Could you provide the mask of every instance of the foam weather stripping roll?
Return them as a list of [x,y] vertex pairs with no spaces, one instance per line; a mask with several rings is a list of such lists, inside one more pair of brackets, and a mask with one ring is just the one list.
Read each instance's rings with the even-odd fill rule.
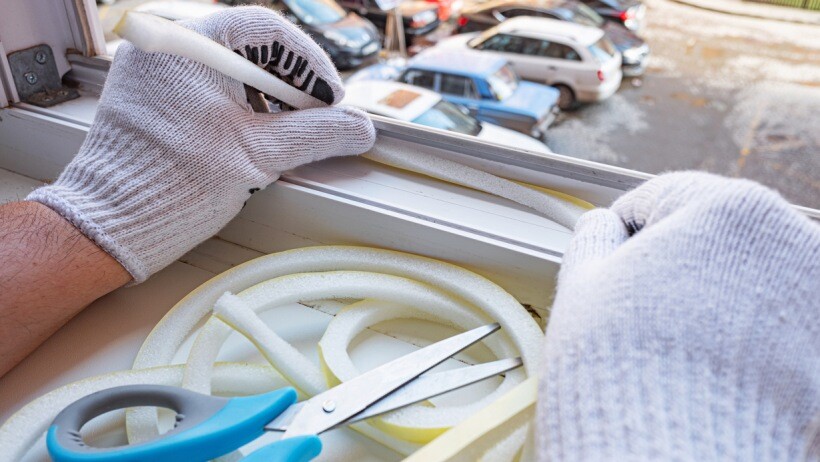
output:
[[[179,386],[182,382],[183,372],[183,365],[175,365],[146,369],[121,371],[89,378],[63,386],[44,395],[31,402],[10,417],[0,428],[0,462],[19,462],[34,444],[45,432],[57,414],[70,404],[80,398],[101,390],[118,386],[144,384],[153,384]],[[288,386],[287,382],[269,366],[256,364],[236,363],[219,363],[214,367],[213,382],[213,393],[227,396],[236,396],[258,394]],[[120,427],[123,412],[101,421],[97,419],[83,428],[83,435],[99,434],[111,429]]]
[[534,415],[537,396],[537,377],[531,377],[490,405],[486,407],[404,460],[404,462],[454,462],[482,460],[493,460],[485,454],[492,452],[498,443],[513,435],[523,438],[521,434],[526,423],[531,421]]
[[[321,383],[310,383],[317,379],[321,380],[321,371],[305,357],[297,358],[293,356],[294,349],[264,324],[247,304],[237,296],[227,293],[217,301],[216,310],[220,318],[225,320],[232,327],[247,337],[272,364],[276,364],[283,369],[298,370],[306,375],[296,375],[290,385],[309,390],[308,394],[300,393],[309,397],[330,387]],[[385,433],[365,423],[356,423],[348,427],[403,455],[408,455],[416,451],[419,446]],[[192,350],[186,369],[188,373],[195,365],[204,366],[211,364],[224,338],[212,337],[206,347],[199,350]],[[193,376],[209,382],[210,366],[203,370],[194,372]],[[194,389],[203,387],[193,382]],[[214,316],[205,326],[216,320]],[[215,350],[205,350],[215,346]],[[284,352],[278,349],[283,348]]]
[[377,145],[363,156],[371,160],[398,168],[414,172],[502,197],[531,208],[568,229],[573,229],[580,215],[594,206],[571,196],[544,188],[538,188],[528,185],[523,185],[456,162],[415,151],[409,151],[392,146],[386,149]]
[[[431,287],[403,278],[381,274],[345,271],[293,275],[270,280],[241,292],[238,297],[231,297],[228,304],[225,296],[217,302],[217,316],[257,344],[273,366],[299,388],[311,395],[317,394],[328,387],[324,382],[318,387],[311,383],[317,375],[322,382],[320,370],[295,360],[289,350],[295,350],[265,325],[254,313],[299,300],[288,298],[286,294],[295,294],[305,300],[333,298],[375,298],[367,307],[345,309],[334,318],[319,345],[326,369],[342,371],[337,377],[347,381],[360,373],[346,355],[347,343],[338,341],[340,336],[352,338],[371,325],[385,320],[420,317],[436,321],[443,319],[449,326],[466,330],[491,322],[487,316],[466,307],[456,299]],[[402,409],[382,418],[378,428],[399,439],[416,443],[425,443],[499,397],[507,390],[524,379],[524,372],[519,370],[508,373],[499,389],[480,400],[465,406],[434,408],[420,406]],[[490,337],[486,343],[497,358],[514,357],[519,351],[515,344],[522,344],[526,341],[510,328],[511,343],[504,335]],[[417,309],[427,312],[427,316],[420,316],[413,312]],[[408,308],[400,303],[419,308]],[[347,367],[336,365],[343,362]]]
[[150,14],[130,11],[126,13],[114,29],[115,33],[145,52],[159,52],[183,57],[196,61],[299,109],[326,107],[327,104],[293,87],[220,44],[208,38],[171,21]]
[[[259,319],[257,313],[286,304],[300,301],[333,298],[357,299],[370,298],[379,300],[368,305],[367,309],[345,309],[335,317],[319,344],[325,369],[346,371],[339,374],[345,381],[359,374],[355,368],[337,367],[335,363],[347,359],[347,365],[353,366],[345,352],[348,344],[338,345],[333,341],[339,331],[351,338],[371,325],[385,320],[418,317],[433,320],[444,320],[447,325],[465,330],[491,322],[490,318],[480,311],[465,306],[463,301],[427,285],[408,279],[377,273],[350,271],[294,274],[269,280],[242,291],[237,296],[225,295],[216,302],[216,316],[254,342],[270,363],[298,388],[309,395],[316,395],[338,380],[324,382],[320,371]],[[500,388],[482,399],[467,406],[438,408],[420,407],[402,409],[382,419],[378,428],[388,435],[414,443],[425,443],[497,398],[525,377],[522,370],[508,373]],[[510,325],[511,342],[503,335],[490,337],[486,343],[498,358],[517,356],[520,346],[528,342]],[[209,342],[208,360],[189,361],[189,365],[205,365],[214,360],[225,337],[216,342]],[[193,370],[192,375],[202,380],[197,389],[207,382],[207,374]],[[204,351],[195,344],[193,351],[199,356]],[[414,310],[427,311],[427,316],[415,315]],[[398,305],[398,302],[420,308],[416,309]],[[380,442],[398,450],[379,436]],[[364,314],[364,323],[355,323]],[[499,313],[495,319],[505,319],[504,315]]]
[[[221,345],[232,330],[224,321],[231,323],[258,345],[267,359],[305,395],[311,395],[328,387],[319,368],[292,355],[275,333],[257,321],[259,312],[289,303],[327,298],[350,298],[375,299],[397,305],[412,305],[417,312],[407,311],[407,317],[417,317],[423,305],[437,311],[438,318],[453,326],[473,326],[492,318],[500,323],[503,329],[485,342],[498,355],[523,357],[525,375],[536,376],[541,365],[541,343],[544,335],[531,317],[511,295],[492,282],[460,267],[431,259],[388,250],[342,246],[329,246],[298,249],[261,257],[238,266],[215,277],[192,292],[172,308],[148,336],[135,359],[134,368],[139,369],[169,364],[182,342],[207,320],[194,341],[184,375],[183,386],[202,392],[209,392],[213,364]],[[456,424],[440,410],[419,410],[415,407],[404,414],[383,417],[385,422],[394,417],[395,426],[377,430],[366,423],[359,424],[363,432],[383,444],[405,454],[415,448],[407,440],[428,439],[438,433],[440,428]],[[135,443],[158,433],[157,412],[128,413],[127,419],[129,440]],[[229,297],[221,301],[218,316],[212,316],[211,309],[225,292],[236,293],[239,308],[230,306],[236,300]],[[327,368],[344,376],[349,372],[335,363],[336,359],[324,358]],[[514,374],[509,374],[498,394],[502,395],[517,382]]]
[[[396,319],[419,319],[441,323],[460,330],[467,330],[486,322],[470,311],[461,309],[457,304],[451,306],[429,303],[406,305],[365,300],[345,308],[337,314],[319,343],[320,355],[329,383],[339,383],[353,378],[361,373],[353,363],[347,351],[350,344],[358,333],[380,322]],[[432,407],[419,405],[405,408],[369,421],[377,428],[411,442],[428,443],[445,431],[494,401],[525,378],[521,370],[507,373],[501,385],[491,393],[478,400],[463,406]],[[515,353],[506,342],[486,342],[497,358],[509,357]],[[403,296],[398,296],[405,304],[408,300]]]

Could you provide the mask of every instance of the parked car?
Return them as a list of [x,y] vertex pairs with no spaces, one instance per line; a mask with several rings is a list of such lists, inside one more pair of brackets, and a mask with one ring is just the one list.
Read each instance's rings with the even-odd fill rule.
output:
[[[399,3],[399,11],[402,17],[405,34],[405,43],[410,44],[413,38],[425,35],[436,29],[440,23],[438,16],[438,5],[422,0],[405,0]],[[385,30],[389,8],[383,8],[384,3],[377,0],[339,0],[342,6],[367,18],[384,34]]]
[[360,71],[349,78],[348,82],[363,80],[394,80],[431,90],[441,94],[444,100],[467,108],[470,114],[479,120],[518,131],[539,139],[544,139],[549,126],[554,120],[558,112],[559,91],[546,85],[520,81],[519,77],[504,59],[483,54],[470,56],[457,52],[427,51],[409,60],[405,66],[377,65]]
[[363,80],[346,84],[345,97],[340,104],[358,107],[367,112],[443,130],[474,136],[480,139],[539,153],[552,153],[543,143],[523,134],[489,123],[480,121],[470,115],[467,110],[443,99],[441,95],[433,91],[397,82],[387,81],[367,81]]
[[572,108],[578,102],[593,102],[609,98],[618,89],[622,79],[621,63],[623,58],[601,29],[545,18],[518,17],[507,20],[481,34],[461,34],[441,41],[435,48],[450,50],[457,54],[462,54],[468,62],[480,56],[494,56],[506,59],[522,78],[555,86],[560,92],[560,109]]
[[646,9],[640,0],[580,0],[593,9],[600,15],[607,19],[621,24],[633,31],[639,32],[643,27]]
[[352,68],[375,56],[381,48],[381,39],[378,31],[372,23],[353,12],[347,12],[334,0],[269,0],[265,3],[258,0],[221,0],[231,5],[251,3],[264,5],[279,11],[291,21],[297,24],[321,46],[327,51],[336,66],[341,69]]
[[638,76],[643,74],[647,65],[649,54],[649,47],[639,36],[622,25],[611,21],[607,21],[588,6],[576,0],[499,0],[480,4],[462,12],[457,21],[459,33],[482,31],[494,26],[507,19],[520,16],[539,17],[566,21],[581,25],[601,28],[623,57],[622,71],[625,76]]

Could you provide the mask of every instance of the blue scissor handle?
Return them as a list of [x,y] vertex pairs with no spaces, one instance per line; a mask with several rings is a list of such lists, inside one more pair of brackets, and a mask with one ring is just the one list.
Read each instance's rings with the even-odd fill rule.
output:
[[322,449],[321,439],[314,435],[289,438],[275,442],[253,452],[249,455],[241,459],[241,462],[307,462],[319,455]]
[[[262,435],[265,425],[295,402],[297,398],[294,388],[286,388],[259,395],[234,398],[223,398],[200,394],[177,387],[153,385],[135,385],[112,388],[89,395],[71,404],[56,417],[47,433],[47,446],[52,459],[57,462],[129,462],[144,461],[157,462],[206,461],[237,449]],[[175,427],[164,435],[141,444],[104,448],[96,448],[84,444],[79,432],[83,425],[98,415],[117,409],[137,406],[158,406],[174,410],[177,414]],[[311,450],[314,443],[321,449],[318,437],[312,436],[315,441],[300,445],[289,440],[273,444],[263,450],[286,443],[292,444],[294,450]],[[297,459],[279,458],[284,461]]]

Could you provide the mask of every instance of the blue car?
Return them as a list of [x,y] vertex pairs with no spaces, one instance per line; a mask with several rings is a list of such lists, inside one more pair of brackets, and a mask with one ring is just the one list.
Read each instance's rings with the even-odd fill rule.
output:
[[550,86],[522,81],[503,58],[488,56],[466,58],[460,53],[441,50],[429,50],[409,60],[405,66],[397,67],[385,64],[377,64],[352,75],[347,81],[374,80],[394,80],[436,91],[446,100],[464,107],[477,119],[521,132],[542,140],[545,138],[546,131],[558,112],[559,91]]

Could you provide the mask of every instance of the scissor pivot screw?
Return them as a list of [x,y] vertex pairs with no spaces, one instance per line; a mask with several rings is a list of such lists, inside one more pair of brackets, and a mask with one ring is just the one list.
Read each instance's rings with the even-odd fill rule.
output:
[[336,405],[335,401],[331,400],[328,400],[323,403],[322,408],[326,413],[331,413],[336,410]]

